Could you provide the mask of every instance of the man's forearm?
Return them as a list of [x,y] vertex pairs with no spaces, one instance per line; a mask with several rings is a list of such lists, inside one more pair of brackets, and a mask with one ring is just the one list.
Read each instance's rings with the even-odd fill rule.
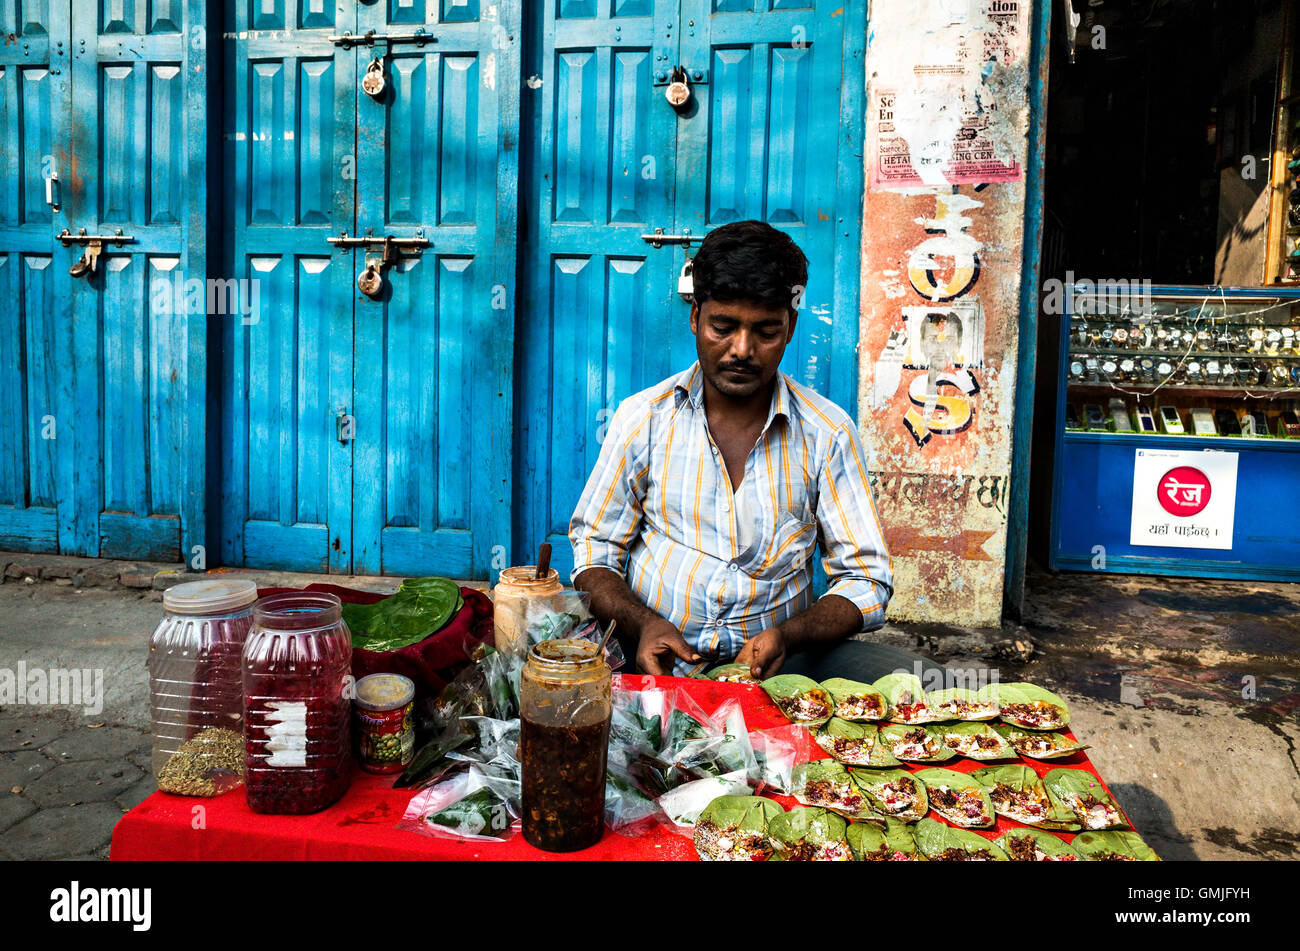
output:
[[635,638],[639,636],[643,625],[660,617],[638,598],[621,575],[607,568],[593,567],[585,570],[578,575],[574,582],[576,588],[589,594],[591,611],[596,617],[605,622],[616,620],[618,629]]
[[826,594],[806,610],[777,625],[788,652],[828,647],[860,631],[863,623],[863,614],[851,600],[838,595]]

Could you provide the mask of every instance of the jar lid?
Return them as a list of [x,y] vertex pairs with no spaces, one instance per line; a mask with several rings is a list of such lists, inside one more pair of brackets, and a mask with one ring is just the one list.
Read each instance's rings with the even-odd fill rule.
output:
[[231,612],[250,605],[257,600],[257,587],[254,581],[246,579],[222,579],[190,582],[170,587],[164,591],[163,602],[166,612],[188,615],[223,614]]
[[415,689],[413,681],[405,676],[391,673],[374,673],[360,679],[355,686],[355,702],[358,707],[369,710],[389,710],[404,706],[414,698]]
[[539,642],[530,649],[529,660],[549,669],[574,670],[604,664],[604,654],[598,643],[582,638],[563,638]]
[[549,586],[558,582],[558,570],[551,567],[541,579],[536,577],[536,565],[527,565],[507,568],[502,570],[498,578],[498,584],[507,584],[523,586]]

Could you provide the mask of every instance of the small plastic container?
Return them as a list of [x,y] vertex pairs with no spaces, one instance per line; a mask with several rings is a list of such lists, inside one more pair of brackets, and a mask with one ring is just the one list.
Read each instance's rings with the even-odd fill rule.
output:
[[340,599],[332,594],[302,591],[266,596],[254,605],[253,626],[248,636],[242,658],[245,711],[245,779],[248,807],[258,813],[303,814],[321,811],[341,798],[351,782],[353,765],[351,749],[351,637],[342,616]]
[[527,565],[503,569],[492,592],[494,608],[494,644],[499,651],[516,656],[522,660],[528,654],[527,624],[529,616],[557,605],[564,590],[556,569],[548,569],[540,579],[536,577],[536,566]]
[[374,673],[356,682],[354,703],[358,741],[359,765],[367,772],[383,774],[401,771],[411,762],[414,754],[414,732],[412,718],[415,689],[413,681],[405,676],[389,673]]
[[223,793],[239,783],[242,775],[243,693],[240,659],[250,626],[258,589],[252,580],[219,579],[184,583],[165,590],[163,597],[164,616],[151,636],[148,660],[153,741],[152,769],[160,790],[174,794],[210,797]]
[[553,852],[571,852],[594,846],[603,835],[607,753],[612,709],[612,673],[598,644],[581,638],[544,641],[532,648],[521,676],[521,721],[522,831],[524,839],[537,848]]

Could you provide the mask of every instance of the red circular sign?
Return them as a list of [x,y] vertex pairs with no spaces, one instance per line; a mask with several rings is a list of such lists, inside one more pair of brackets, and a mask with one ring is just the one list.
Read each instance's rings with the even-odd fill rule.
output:
[[1157,488],[1157,498],[1164,509],[1171,514],[1180,517],[1188,517],[1200,513],[1208,504],[1211,494],[1211,484],[1207,476],[1197,468],[1186,466],[1179,466],[1168,471],[1159,481]]

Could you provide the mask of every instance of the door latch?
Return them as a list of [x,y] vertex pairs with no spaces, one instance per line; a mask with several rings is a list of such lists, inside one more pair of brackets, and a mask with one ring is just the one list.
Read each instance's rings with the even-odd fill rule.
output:
[[97,259],[106,244],[117,244],[119,247],[134,242],[134,236],[123,235],[119,228],[113,235],[89,234],[83,229],[75,235],[65,228],[56,236],[66,248],[76,244],[82,245],[84,249],[82,257],[69,268],[69,274],[74,277],[93,275],[97,269]]

